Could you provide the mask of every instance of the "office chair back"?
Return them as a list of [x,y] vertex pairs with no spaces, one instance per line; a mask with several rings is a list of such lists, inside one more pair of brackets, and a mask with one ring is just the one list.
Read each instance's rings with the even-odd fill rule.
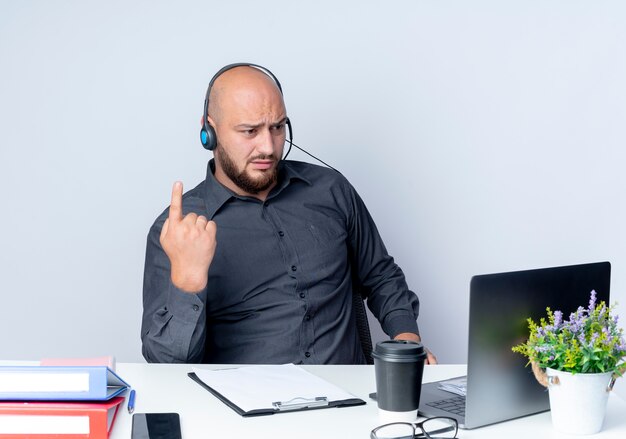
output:
[[362,289],[354,285],[352,300],[353,309],[356,317],[357,329],[362,350],[366,360],[367,364],[373,364],[372,349],[373,351],[371,335],[366,309],[364,301],[366,296],[362,295]]

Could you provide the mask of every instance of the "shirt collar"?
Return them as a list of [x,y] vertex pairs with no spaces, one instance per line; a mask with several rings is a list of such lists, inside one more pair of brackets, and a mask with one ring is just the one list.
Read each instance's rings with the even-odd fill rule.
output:
[[[215,167],[214,158],[208,162],[205,184],[204,199],[208,218],[212,219],[219,209],[232,198],[242,198],[227,188],[217,181],[214,175]],[[268,200],[277,197],[284,189],[295,181],[299,180],[304,182],[309,185],[312,185],[311,180],[304,175],[293,162],[287,161],[281,161],[279,164],[278,183],[272,190],[268,196]]]

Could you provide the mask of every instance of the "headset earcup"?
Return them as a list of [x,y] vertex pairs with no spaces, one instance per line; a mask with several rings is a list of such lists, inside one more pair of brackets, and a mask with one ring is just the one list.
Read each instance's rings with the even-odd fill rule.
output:
[[205,124],[205,126],[201,129],[200,134],[201,143],[206,150],[212,151],[216,148],[217,144],[217,139],[216,134],[213,127],[209,124]]

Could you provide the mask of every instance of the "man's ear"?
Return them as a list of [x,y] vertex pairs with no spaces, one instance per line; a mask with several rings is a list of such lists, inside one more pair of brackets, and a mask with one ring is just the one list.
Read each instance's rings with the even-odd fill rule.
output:
[[[215,128],[215,124],[213,120],[210,116],[207,116],[207,122],[212,126]],[[200,121],[202,128],[204,125],[204,115],[202,115]]]
[[214,121],[211,117],[207,115],[207,120],[209,124],[210,125],[214,128],[216,128],[216,125]]

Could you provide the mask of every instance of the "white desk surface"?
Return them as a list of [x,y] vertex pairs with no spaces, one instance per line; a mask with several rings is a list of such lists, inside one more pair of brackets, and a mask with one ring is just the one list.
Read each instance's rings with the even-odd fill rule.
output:
[[[192,365],[117,363],[117,373],[137,390],[135,412],[178,412],[181,418],[183,439],[224,438],[241,438],[260,439],[265,438],[368,439],[371,429],[379,424],[376,403],[367,396],[375,390],[374,366],[304,366],[305,369],[341,387],[366,401],[366,406],[326,409],[248,418],[243,418],[187,376],[191,369]],[[473,430],[459,430],[459,438],[508,438],[557,438],[580,437],[559,434],[551,426],[550,412],[535,415]],[[626,402],[616,395],[610,394],[607,414],[602,432],[589,438],[626,438]],[[454,365],[438,365],[425,367],[424,381],[434,381],[465,374],[466,366]],[[130,439],[131,419],[124,404],[117,417],[110,439]],[[217,368],[221,366],[200,365],[200,367]]]

